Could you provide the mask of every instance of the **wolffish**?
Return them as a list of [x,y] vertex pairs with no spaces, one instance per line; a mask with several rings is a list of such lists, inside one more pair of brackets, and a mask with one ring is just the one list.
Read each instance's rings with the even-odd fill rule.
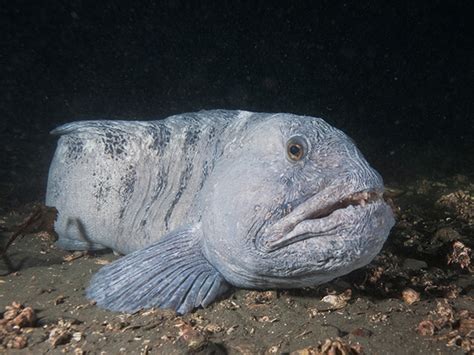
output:
[[73,122],[55,129],[52,133],[61,136],[50,168],[46,204],[59,210],[55,228],[59,236],[58,247],[70,250],[94,250],[109,248],[126,255],[94,274],[86,295],[101,307],[112,310],[132,312],[147,307],[172,308],[181,314],[206,306],[232,286],[252,289],[297,288],[321,284],[368,264],[381,249],[394,223],[392,211],[382,198],[384,188],[381,176],[370,166],[348,136],[319,118],[282,113],[275,114],[240,111],[214,110],[178,115],[155,121],[116,121],[106,120]]

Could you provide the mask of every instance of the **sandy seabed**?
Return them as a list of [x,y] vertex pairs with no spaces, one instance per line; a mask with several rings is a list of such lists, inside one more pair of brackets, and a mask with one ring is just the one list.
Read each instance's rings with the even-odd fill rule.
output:
[[[235,290],[205,309],[200,309],[181,317],[169,310],[153,309],[131,314],[109,312],[98,308],[84,297],[84,290],[93,274],[102,266],[119,257],[110,253],[91,254],[58,250],[54,245],[53,237],[47,230],[47,220],[34,222],[18,236],[8,248],[0,265],[0,309],[3,313],[0,322],[0,352],[14,353],[135,354],[257,354],[280,353],[305,354],[402,354],[474,353],[474,286],[471,260],[474,243],[474,180],[458,175],[439,181],[420,179],[411,184],[388,187],[386,197],[395,211],[397,222],[381,254],[368,266],[317,288],[269,291]],[[0,218],[0,231],[4,249],[7,241],[38,208],[38,202],[5,209]]]

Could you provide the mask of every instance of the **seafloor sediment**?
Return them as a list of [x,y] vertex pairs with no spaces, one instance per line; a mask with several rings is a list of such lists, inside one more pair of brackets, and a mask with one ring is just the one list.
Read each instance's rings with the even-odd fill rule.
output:
[[[0,309],[4,310],[0,322],[0,349],[29,353],[57,353],[72,352],[76,354],[122,353],[213,353],[250,354],[262,353],[329,354],[333,351],[342,354],[375,353],[462,353],[474,351],[474,298],[472,252],[474,245],[474,182],[465,176],[458,175],[439,181],[420,179],[410,184],[388,187],[386,197],[396,214],[397,222],[381,254],[368,266],[320,287],[300,290],[284,290],[260,292],[248,290],[235,290],[209,307],[180,317],[167,310],[146,310],[133,314],[113,313],[99,309],[84,297],[84,289],[93,273],[117,257],[110,253],[97,254],[71,253],[59,250],[53,244],[54,236],[50,233],[51,215],[38,202],[4,209],[0,218],[4,254],[0,270]],[[15,236],[7,251],[5,242]]]

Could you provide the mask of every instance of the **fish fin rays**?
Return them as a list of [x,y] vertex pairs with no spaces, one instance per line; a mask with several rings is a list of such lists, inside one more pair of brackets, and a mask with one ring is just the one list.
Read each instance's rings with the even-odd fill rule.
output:
[[205,307],[228,289],[229,285],[216,269],[206,260],[201,251],[200,238],[197,234],[200,230],[193,228],[170,233],[158,242],[147,247],[127,255],[104,267],[94,275],[86,292],[88,298],[96,301],[98,306],[115,311],[134,312],[144,308],[158,307],[163,308],[171,308],[180,314],[184,314],[200,306]]
[[92,136],[102,136],[107,132],[117,132],[131,134],[142,127],[150,126],[154,122],[132,121],[102,120],[86,120],[82,121],[78,121],[67,123],[57,127],[50,132],[50,134],[60,136],[65,135],[84,134],[88,134]]

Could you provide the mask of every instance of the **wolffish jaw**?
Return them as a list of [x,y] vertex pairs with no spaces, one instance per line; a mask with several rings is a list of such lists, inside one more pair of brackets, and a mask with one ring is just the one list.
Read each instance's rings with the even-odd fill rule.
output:
[[380,189],[367,189],[344,195],[339,198],[334,197],[338,195],[329,189],[315,195],[300,205],[291,213],[283,218],[265,231],[255,242],[256,248],[262,252],[267,253],[272,252],[294,243],[307,239],[317,237],[327,237],[350,233],[350,229],[357,225],[358,222],[363,223],[363,218],[370,218],[370,210],[374,210],[386,203],[383,200],[383,191]]
[[349,206],[358,206],[365,207],[366,204],[375,202],[383,199],[383,194],[381,191],[373,189],[356,192],[351,194],[350,194],[344,198],[329,204],[319,209],[314,210],[309,212],[309,214],[305,220],[311,220],[322,219],[331,215],[335,211],[339,209],[343,209]]
[[[326,282],[334,278],[341,276],[366,265],[380,252],[394,222],[393,215],[390,208],[383,200],[378,199],[369,203],[353,205],[335,210],[328,216],[317,219],[311,219],[303,220],[280,239],[274,238],[273,234],[261,235],[267,239],[258,239],[250,246],[254,248],[251,253],[241,253],[234,260],[229,278],[229,272],[224,274],[230,283],[240,287],[253,288],[289,288],[313,286]],[[331,223],[336,226],[333,230],[318,234],[311,230],[315,228],[326,228]],[[281,244],[272,249],[263,243],[268,240],[278,242],[282,240]],[[322,223],[326,220],[327,224]]]

